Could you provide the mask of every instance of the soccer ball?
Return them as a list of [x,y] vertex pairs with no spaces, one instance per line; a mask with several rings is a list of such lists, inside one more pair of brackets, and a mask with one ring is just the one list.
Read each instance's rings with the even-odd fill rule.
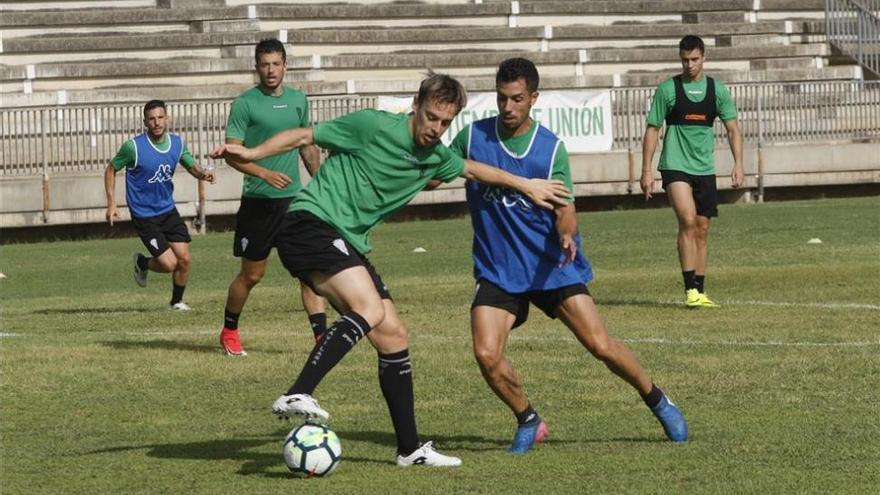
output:
[[307,477],[329,475],[337,468],[341,459],[341,444],[337,435],[328,426],[306,423],[295,428],[287,435],[283,447],[283,454],[286,465],[295,474]]

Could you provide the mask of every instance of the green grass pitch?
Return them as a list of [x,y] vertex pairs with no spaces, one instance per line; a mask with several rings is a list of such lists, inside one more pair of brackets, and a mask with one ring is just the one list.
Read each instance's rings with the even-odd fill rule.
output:
[[690,423],[691,441],[682,445],[670,444],[635,392],[586,353],[563,327],[533,309],[529,323],[514,332],[507,352],[524,378],[529,398],[551,427],[547,442],[524,457],[504,453],[514,429],[513,416],[483,382],[471,352],[468,310],[472,289],[468,219],[389,224],[377,229],[371,259],[389,286],[411,334],[418,425],[423,439],[464,460],[461,469],[398,468],[394,463],[394,438],[378,385],[375,352],[362,342],[315,391],[342,441],[344,459],[337,472],[327,479],[298,480],[288,474],[279,448],[292,424],[273,419],[270,403],[291,384],[311,347],[311,336],[295,284],[273,255],[265,280],[254,290],[240,322],[247,358],[224,357],[217,343],[227,286],[237,269],[228,232],[193,238],[194,265],[186,298],[195,310],[184,315],[167,311],[170,277],[152,274],[147,290],[136,287],[130,274],[130,252],[143,249],[137,238],[0,246],[2,325],[0,341],[0,493],[11,494],[484,493],[877,493],[880,477],[880,197],[723,206],[711,229],[707,290],[722,309],[686,311],[675,249],[676,222],[669,208],[579,214],[580,229],[597,278],[589,285],[612,334],[628,343],[653,378],[680,405]]

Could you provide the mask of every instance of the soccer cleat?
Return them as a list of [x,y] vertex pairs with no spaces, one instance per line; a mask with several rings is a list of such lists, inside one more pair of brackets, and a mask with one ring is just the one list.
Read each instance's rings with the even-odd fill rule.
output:
[[709,299],[705,293],[701,293],[700,296],[701,296],[699,304],[699,307],[712,308],[717,308],[721,306],[710,299]]
[[665,393],[664,393],[659,403],[654,407],[650,409],[654,415],[660,422],[667,437],[674,442],[685,442],[688,438],[688,425],[683,415],[674,403],[669,400]]
[[536,445],[542,442],[546,437],[548,433],[548,428],[545,422],[542,420],[536,424],[532,425],[527,424],[519,426],[516,431],[511,447],[506,451],[516,454],[521,454],[525,453]]
[[143,256],[141,253],[133,253],[133,268],[134,280],[140,287],[145,288],[147,285],[147,278],[148,270],[142,270],[138,263],[139,258]]
[[284,419],[289,419],[291,415],[298,415],[305,416],[307,421],[316,419],[325,421],[329,419],[329,413],[320,407],[315,399],[307,394],[294,394],[290,395],[282,395],[273,403],[272,407],[273,413]]
[[240,342],[238,331],[229,329],[224,327],[221,332],[220,337],[220,343],[227,355],[236,356],[246,356],[247,354],[244,350]]
[[421,465],[437,467],[453,467],[460,466],[463,462],[458,458],[441,454],[434,449],[430,441],[420,445],[420,447],[407,456],[397,455],[397,466],[406,467],[413,465]]
[[175,304],[169,305],[169,310],[176,311],[191,311],[192,309],[188,304],[182,301],[176,303]]
[[702,295],[697,289],[687,289],[686,292],[686,306],[689,308],[696,308],[701,307]]

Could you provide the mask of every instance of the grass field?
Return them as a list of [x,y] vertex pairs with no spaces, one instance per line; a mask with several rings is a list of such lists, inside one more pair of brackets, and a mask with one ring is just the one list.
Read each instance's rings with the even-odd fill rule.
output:
[[708,293],[724,306],[718,310],[686,311],[674,246],[675,221],[669,209],[580,214],[579,221],[597,279],[589,286],[612,333],[629,344],[657,383],[665,387],[690,420],[691,442],[673,445],[633,391],[587,354],[564,328],[533,310],[530,322],[515,332],[507,352],[523,375],[532,402],[548,422],[552,436],[534,452],[516,458],[504,452],[514,429],[513,417],[484,384],[470,350],[468,308],[473,284],[470,273],[470,226],[466,219],[384,225],[375,235],[372,260],[390,287],[411,334],[417,413],[421,436],[465,461],[460,469],[396,468],[392,431],[376,378],[376,354],[362,342],[315,391],[343,442],[344,463],[330,479],[291,479],[279,453],[282,437],[294,425],[274,420],[268,406],[292,382],[312,344],[295,285],[274,257],[265,280],[253,293],[240,323],[248,357],[224,357],[217,344],[226,288],[238,266],[231,254],[231,234],[213,234],[193,239],[194,265],[186,299],[196,309],[186,315],[167,312],[170,278],[152,274],[148,289],[138,289],[130,277],[130,252],[142,249],[137,239],[0,246],[2,304],[0,438],[0,494],[69,493],[255,494],[265,493],[878,493],[880,472],[880,197],[864,198],[725,206],[712,228]]

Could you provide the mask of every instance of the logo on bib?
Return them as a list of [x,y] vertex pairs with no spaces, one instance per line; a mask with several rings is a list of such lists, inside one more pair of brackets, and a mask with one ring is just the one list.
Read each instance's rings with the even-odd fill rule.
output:
[[151,184],[164,182],[172,180],[172,171],[171,166],[166,164],[161,164],[153,176],[147,181]]

